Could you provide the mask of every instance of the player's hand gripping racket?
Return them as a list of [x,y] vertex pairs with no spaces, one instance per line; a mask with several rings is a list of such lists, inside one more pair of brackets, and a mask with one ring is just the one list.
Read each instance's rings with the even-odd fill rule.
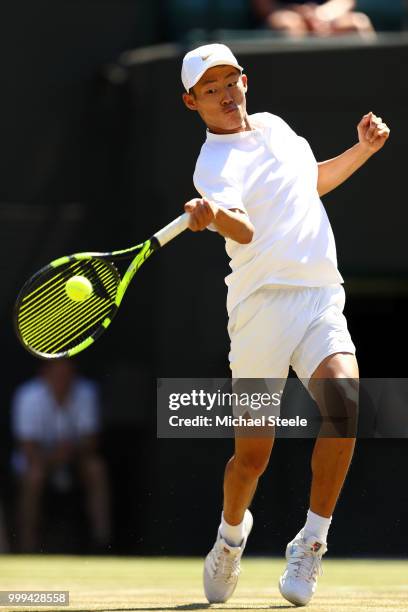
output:
[[[25,348],[36,356],[46,359],[52,358],[71,357],[87,348],[107,329],[116,313],[131,280],[144,261],[156,250],[163,246],[187,228],[189,215],[186,212],[142,244],[123,250],[106,253],[83,252],[56,259],[33,275],[24,285],[17,298],[14,317],[16,333]],[[116,260],[134,257],[122,278],[112,262]]]

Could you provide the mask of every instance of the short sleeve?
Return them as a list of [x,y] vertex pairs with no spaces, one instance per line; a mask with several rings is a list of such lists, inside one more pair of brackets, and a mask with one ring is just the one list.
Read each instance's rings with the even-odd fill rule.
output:
[[[199,157],[193,177],[193,182],[196,189],[202,197],[214,202],[219,206],[228,209],[237,209],[246,212],[242,199],[242,190],[236,181],[225,176],[215,168],[209,167],[209,164],[202,163]],[[207,228],[212,231],[216,231],[215,227],[211,224]]]
[[194,185],[201,196],[215,202],[219,206],[229,209],[234,208],[238,208],[245,211],[245,207],[242,201],[242,196],[238,188],[221,177],[216,177],[211,184],[194,174]]

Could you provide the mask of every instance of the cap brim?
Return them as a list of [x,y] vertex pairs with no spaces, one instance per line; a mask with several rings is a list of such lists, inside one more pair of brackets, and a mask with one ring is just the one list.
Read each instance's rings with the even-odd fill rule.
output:
[[218,60],[214,60],[207,65],[205,67],[202,72],[199,73],[196,79],[190,86],[188,90],[188,91],[197,84],[202,77],[205,73],[205,72],[211,68],[222,65],[226,65],[231,66],[241,71],[242,74],[243,68],[239,64],[231,62],[229,62],[224,59],[220,59]]

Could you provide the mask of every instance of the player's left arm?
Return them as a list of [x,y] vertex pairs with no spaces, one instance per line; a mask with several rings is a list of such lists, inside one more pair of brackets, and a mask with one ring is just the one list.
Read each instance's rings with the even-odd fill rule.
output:
[[382,148],[389,136],[390,130],[381,118],[371,112],[363,116],[357,127],[359,142],[349,149],[340,155],[332,159],[318,163],[318,180],[317,189],[320,196],[327,194],[345,181],[375,153]]

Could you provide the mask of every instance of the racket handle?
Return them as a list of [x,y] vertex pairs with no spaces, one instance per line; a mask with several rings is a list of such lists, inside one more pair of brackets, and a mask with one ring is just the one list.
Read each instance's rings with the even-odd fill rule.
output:
[[159,242],[160,246],[163,246],[182,232],[187,229],[189,220],[189,213],[184,213],[166,226],[154,234],[154,238]]

